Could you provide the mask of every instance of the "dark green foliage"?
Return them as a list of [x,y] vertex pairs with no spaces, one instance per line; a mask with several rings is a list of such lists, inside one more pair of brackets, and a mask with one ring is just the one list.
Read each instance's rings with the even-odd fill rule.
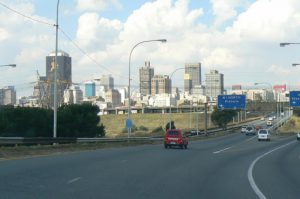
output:
[[[174,122],[175,121],[171,121],[171,129],[176,129]],[[168,130],[170,129],[170,123],[169,121],[166,125],[165,129]]]
[[[23,137],[53,137],[53,110],[49,109],[26,107],[0,106],[0,136]],[[105,127],[101,124],[99,127],[100,117],[97,115],[99,111],[99,107],[91,104],[84,104],[80,105],[62,105],[58,110],[57,137],[92,137],[105,136]]]
[[100,111],[98,106],[88,103],[84,103],[80,105],[79,104],[63,105],[58,109],[58,128],[57,132],[59,137],[96,137],[100,135],[102,136],[105,135],[104,126],[98,126],[101,118],[97,115]]
[[219,110],[216,108],[215,107],[213,113],[212,111],[211,119],[214,124],[225,129],[226,129],[227,125],[231,120],[232,122],[233,116],[234,118],[237,114],[237,111],[235,110]]
[[13,106],[0,106],[0,136],[21,137],[37,137],[35,136],[44,137],[51,137],[53,129],[53,114],[52,110],[40,108],[18,107],[14,108]]
[[157,127],[154,129],[153,129],[152,133],[164,133],[165,132],[163,128],[160,126],[158,127]]
[[141,131],[148,131],[148,128],[144,126],[139,126],[138,130]]
[[300,109],[298,107],[294,107],[293,110],[293,115],[298,116],[299,118],[300,114]]

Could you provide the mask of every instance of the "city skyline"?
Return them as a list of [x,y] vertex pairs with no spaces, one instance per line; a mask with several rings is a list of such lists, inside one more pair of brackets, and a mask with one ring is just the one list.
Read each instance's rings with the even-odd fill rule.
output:
[[[60,4],[59,15],[59,48],[69,53],[72,57],[73,67],[73,81],[81,83],[105,75],[112,74],[115,79],[115,85],[128,86],[128,58],[130,50],[136,43],[144,40],[165,38],[169,41],[165,44],[157,43],[142,45],[133,52],[132,59],[132,85],[139,85],[138,70],[145,60],[150,60],[157,74],[170,75],[171,72],[189,62],[200,62],[203,75],[212,69],[217,70],[226,75],[225,88],[229,88],[236,84],[253,87],[255,82],[268,82],[273,85],[278,84],[285,84],[289,87],[299,85],[297,76],[300,72],[300,67],[291,67],[291,63],[297,63],[297,51],[300,46],[288,46],[284,48],[279,47],[279,42],[296,42],[300,40],[297,33],[300,29],[297,25],[297,12],[300,7],[300,2],[293,0],[282,1],[276,0],[245,0],[229,1],[225,3],[218,1],[171,0],[141,1],[129,2],[124,0],[106,1],[90,1],[74,0],[66,2],[62,0]],[[0,33],[1,50],[1,62],[18,64],[16,68],[1,68],[0,87],[14,85],[19,97],[24,93],[32,93],[33,82],[37,82],[36,69],[42,74],[46,73],[43,57],[54,49],[55,37],[55,31],[53,27],[21,16],[3,6],[4,5],[25,15],[43,22],[55,23],[56,3],[52,1],[30,0],[10,1],[2,0],[0,7],[1,26]],[[173,75],[176,88],[183,86],[183,70]],[[172,13],[178,13],[172,17]]]

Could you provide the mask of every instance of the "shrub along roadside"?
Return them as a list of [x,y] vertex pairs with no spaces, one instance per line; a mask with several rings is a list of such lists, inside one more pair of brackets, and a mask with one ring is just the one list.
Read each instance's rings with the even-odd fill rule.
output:
[[[53,133],[53,110],[49,109],[40,108],[32,107],[22,107],[4,106],[0,106],[0,136],[7,137],[52,137]],[[58,108],[58,122],[57,137],[90,137],[105,136],[105,128],[102,124],[98,126],[100,122],[100,117],[96,114],[98,114],[99,110],[98,106],[89,103],[85,103],[80,105],[75,104],[69,105],[64,105]]]

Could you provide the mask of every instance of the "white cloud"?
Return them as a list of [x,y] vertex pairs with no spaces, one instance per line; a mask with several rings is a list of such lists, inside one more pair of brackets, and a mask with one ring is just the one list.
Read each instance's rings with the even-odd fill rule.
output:
[[117,37],[119,32],[122,28],[122,24],[120,21],[116,20],[111,20],[103,18],[100,18],[98,14],[96,13],[86,13],[82,15],[81,15],[78,21],[77,40],[79,44],[85,48],[92,49],[103,49],[107,44],[112,43],[114,42]]
[[235,9],[241,2],[241,0],[225,0],[227,1],[221,0],[211,0],[213,11],[213,15],[217,16],[214,22],[214,25],[217,26],[221,25],[224,22],[230,19],[231,19],[237,15],[237,11]]
[[77,9],[80,11],[102,11],[106,9],[111,5],[118,9],[122,9],[123,7],[121,3],[117,0],[77,0]]

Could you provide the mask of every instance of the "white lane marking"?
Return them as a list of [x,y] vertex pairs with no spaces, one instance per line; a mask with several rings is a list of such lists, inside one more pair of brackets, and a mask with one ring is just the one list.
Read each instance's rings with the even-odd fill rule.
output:
[[253,176],[253,169],[256,163],[262,158],[275,151],[285,147],[297,141],[294,140],[286,144],[280,146],[265,153],[256,158],[251,164],[248,170],[248,180],[253,190],[260,199],[266,199],[266,197],[261,191],[256,184],[254,179]]
[[221,150],[213,152],[215,154],[225,151],[233,147],[228,147],[226,148],[225,148]]
[[[236,145],[233,145],[229,147],[222,149],[218,151],[213,152],[213,154],[217,154],[225,151],[232,148],[237,145],[239,144],[234,144]],[[252,137],[242,142],[243,143],[247,142],[257,137],[258,136],[253,136],[255,137]]]
[[77,178],[72,179],[67,182],[67,184],[70,184],[75,182],[81,179],[81,177],[77,177]]

